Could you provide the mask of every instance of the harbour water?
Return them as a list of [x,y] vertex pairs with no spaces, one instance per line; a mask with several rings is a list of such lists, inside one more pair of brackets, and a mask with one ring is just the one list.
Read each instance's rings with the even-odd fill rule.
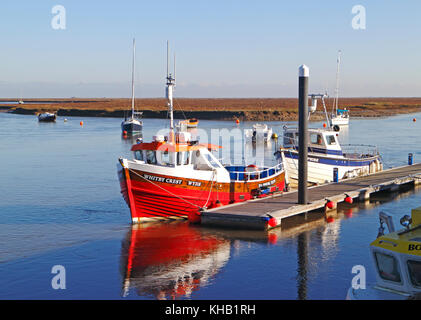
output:
[[[213,229],[190,225],[186,222],[131,227],[129,209],[121,196],[116,171],[117,158],[122,156],[131,158],[130,146],[133,141],[122,139],[119,118],[85,118],[69,117],[66,123],[60,116],[56,123],[38,123],[35,116],[0,113],[0,294],[0,299],[282,299],[344,299],[351,284],[353,265],[366,266],[368,282],[375,280],[368,244],[377,236],[379,210],[384,210],[393,215],[396,225],[401,216],[409,213],[412,208],[421,206],[421,194],[418,189],[398,194],[379,195],[369,203],[349,205],[327,220],[321,215],[291,218],[281,229],[264,232]],[[339,132],[342,143],[356,143],[377,145],[383,157],[385,168],[408,164],[408,153],[413,153],[415,162],[420,162],[419,138],[420,124],[411,120],[421,113],[387,118],[351,119],[350,128]],[[66,290],[54,290],[50,284],[54,276],[51,271],[57,264],[66,268]],[[144,119],[144,140],[148,142],[167,121],[155,119]],[[234,122],[200,120],[199,127],[210,132],[211,129],[236,129]],[[284,122],[267,122],[280,136]],[[265,153],[267,159],[272,155],[276,144],[272,143]],[[251,128],[252,123],[241,123],[240,128]],[[321,123],[313,123],[309,126],[321,127]]]

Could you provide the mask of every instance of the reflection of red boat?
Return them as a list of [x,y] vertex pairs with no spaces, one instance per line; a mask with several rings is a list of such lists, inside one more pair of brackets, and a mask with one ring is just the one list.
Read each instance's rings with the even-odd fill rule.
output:
[[133,226],[122,245],[121,268],[124,278],[123,295],[127,295],[130,288],[134,288],[139,296],[153,296],[160,299],[189,297],[193,291],[208,283],[227,262],[230,256],[230,241],[208,234],[203,234],[197,229],[193,228],[186,223],[166,223],[152,225],[142,224]]

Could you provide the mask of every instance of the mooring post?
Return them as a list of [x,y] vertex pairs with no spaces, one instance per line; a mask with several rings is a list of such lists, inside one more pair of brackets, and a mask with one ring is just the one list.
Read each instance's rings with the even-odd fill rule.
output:
[[298,204],[307,204],[308,202],[307,188],[308,168],[308,99],[308,88],[309,68],[302,64],[299,68],[299,159],[298,170],[299,168],[298,176],[299,180],[298,197]]

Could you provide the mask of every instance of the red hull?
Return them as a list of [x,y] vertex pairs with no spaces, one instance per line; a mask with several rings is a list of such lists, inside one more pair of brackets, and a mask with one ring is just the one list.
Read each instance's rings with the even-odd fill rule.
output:
[[[187,218],[192,214],[198,213],[201,208],[205,207],[209,208],[217,206],[225,205],[236,202],[249,200],[253,198],[251,192],[226,192],[220,191],[216,192],[214,188],[212,192],[207,189],[198,190],[176,187],[169,185],[165,185],[165,188],[149,182],[136,180],[131,179],[128,170],[121,168],[119,172],[120,185],[123,196],[130,208],[133,222],[140,222],[141,220],[160,219],[168,219]],[[284,179],[279,183],[271,186],[272,189],[282,191],[285,185]]]

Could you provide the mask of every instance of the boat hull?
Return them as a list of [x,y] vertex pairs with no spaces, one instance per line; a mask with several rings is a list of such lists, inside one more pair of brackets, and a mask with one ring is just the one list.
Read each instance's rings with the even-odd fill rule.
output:
[[142,132],[142,123],[139,121],[123,121],[121,125],[122,131],[123,132],[127,132],[125,133],[130,134]]
[[340,116],[335,116],[330,119],[331,125],[332,126],[336,125],[341,126],[349,125],[349,117],[342,116],[338,115]]
[[[370,174],[381,171],[383,168],[379,156],[375,156],[368,158],[360,159],[362,160],[344,158],[323,156],[320,155],[308,154],[308,182],[315,184],[320,184],[332,182],[334,177],[334,168],[338,168],[338,178],[339,180]],[[289,179],[297,181],[298,179],[298,152],[290,150],[285,151],[281,151],[283,164]]]
[[47,115],[40,114],[38,117],[39,122],[55,122],[56,120],[56,116],[55,114]]
[[222,182],[161,175],[144,172],[123,166],[121,162],[117,164],[118,170],[118,175],[122,194],[131,211],[132,223],[138,223],[166,219],[184,219],[188,218],[190,214],[194,214],[199,212],[201,208],[208,208],[225,205],[232,203],[249,200],[259,195],[259,191],[263,188],[269,192],[274,192],[283,191],[285,186],[285,172],[281,170],[270,176],[264,179],[243,181]]

